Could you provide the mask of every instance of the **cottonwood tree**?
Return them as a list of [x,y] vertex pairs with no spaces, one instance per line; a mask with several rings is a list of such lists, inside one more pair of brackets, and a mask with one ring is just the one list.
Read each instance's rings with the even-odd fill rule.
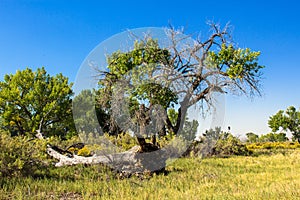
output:
[[[218,24],[210,23],[211,35],[203,41],[200,37],[195,40],[191,36],[183,34],[182,30],[166,29],[170,43],[162,47],[156,39],[147,34],[145,38],[137,38],[133,48],[126,52],[117,51],[107,56],[107,71],[99,70],[99,86],[97,98],[97,103],[111,118],[112,125],[116,124],[124,131],[131,130],[139,138],[144,139],[149,133],[154,134],[161,132],[179,134],[184,132],[184,123],[187,118],[188,109],[197,104],[201,105],[214,106],[214,93],[227,93],[242,94],[250,96],[260,95],[260,84],[262,76],[261,70],[263,66],[258,63],[260,51],[253,51],[248,48],[240,48],[232,42],[229,25],[222,28]],[[60,159],[60,165],[81,162],[75,158],[74,162],[63,158],[52,151],[52,155]],[[103,157],[98,159],[93,158],[82,161],[90,163],[109,162]],[[126,152],[126,159],[132,159],[132,152]],[[139,140],[141,146],[145,145],[144,140]],[[122,160],[121,156],[117,157]]]
[[[159,105],[166,111],[169,109],[176,108],[176,122],[172,123],[169,115],[165,115],[164,126],[171,132],[177,134],[182,130],[188,109],[195,104],[202,104],[213,105],[212,93],[219,93],[235,92],[251,95],[260,94],[260,88],[261,70],[263,66],[258,64],[258,59],[260,52],[252,51],[248,48],[237,48],[230,39],[231,36],[227,25],[223,30],[217,24],[210,24],[212,30],[212,34],[207,40],[203,41],[199,39],[193,43],[182,44],[187,41],[187,36],[182,34],[182,32],[172,29],[167,31],[171,41],[170,47],[161,48],[155,38],[148,37],[136,42],[133,50],[126,52],[122,52],[118,51],[108,56],[108,71],[102,71],[102,75],[99,82],[100,88],[99,104],[106,108],[114,110],[118,109],[121,98],[117,100],[118,104],[113,108],[113,94],[118,85],[122,81],[127,88],[120,86],[128,101],[130,111],[125,118],[136,118],[135,112],[141,106],[145,107],[145,116],[149,115],[149,112],[154,105]],[[124,123],[128,125],[128,121],[123,119]],[[120,92],[117,96],[123,96]]]
[[71,107],[72,85],[68,82],[68,78],[64,77],[61,73],[54,76],[49,75],[44,68],[38,68],[35,72],[28,68],[24,70],[18,70],[15,74],[5,75],[4,80],[0,82],[0,114],[2,122],[1,124],[2,128],[9,130],[13,134],[17,134],[21,135],[34,133],[38,130],[49,135],[59,135],[63,137],[70,133],[74,133],[75,129],[72,117]]
[[290,131],[292,133],[293,137],[294,140],[298,140],[299,143],[300,141],[300,111],[296,111],[298,110],[293,106],[291,106],[287,108],[286,111],[280,110],[274,115],[270,116],[268,123],[270,128],[275,132],[279,130],[281,128],[286,131]]

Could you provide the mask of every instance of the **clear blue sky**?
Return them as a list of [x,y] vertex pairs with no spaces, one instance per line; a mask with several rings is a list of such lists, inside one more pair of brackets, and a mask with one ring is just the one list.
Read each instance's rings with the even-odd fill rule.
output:
[[54,1],[30,0],[24,1],[0,0],[0,80],[3,79],[4,74],[13,73],[18,69],[29,67],[35,69],[44,65],[49,73],[54,74],[61,72],[73,82],[80,65],[89,52],[102,41],[115,34],[129,29],[143,27],[166,27],[170,23],[176,27],[185,26],[188,33],[202,32],[207,34],[208,28],[205,23],[210,19],[225,25],[229,20],[234,27],[233,35],[235,40],[242,47],[249,47],[254,50],[258,50],[262,52],[260,60],[261,64],[265,65],[263,88],[264,97],[251,100],[241,97],[226,96],[226,112],[224,127],[231,126],[233,134],[241,135],[251,131],[259,134],[270,132],[267,125],[268,117],[281,109],[285,109],[288,105],[300,106],[300,91],[299,87],[300,61],[300,3],[296,1],[260,1],[256,0],[248,1],[164,1],[96,1],[60,0]]

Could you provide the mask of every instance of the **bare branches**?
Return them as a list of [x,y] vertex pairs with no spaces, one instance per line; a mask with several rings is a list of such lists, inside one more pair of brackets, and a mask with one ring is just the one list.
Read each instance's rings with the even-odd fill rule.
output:
[[[181,103],[180,114],[185,115],[183,106],[188,107],[204,100],[207,104],[211,104],[211,100],[210,97],[212,93],[227,93],[227,91],[237,91],[247,95],[260,94],[259,82],[261,74],[257,74],[251,73],[251,66],[245,61],[234,63],[235,56],[240,56],[239,59],[248,59],[242,55],[240,50],[235,51],[233,46],[232,35],[231,31],[232,27],[228,23],[223,28],[218,24],[209,21],[209,23],[211,34],[207,40],[202,41],[198,38],[196,41],[185,43],[186,45],[181,45],[181,49],[179,52],[178,47],[183,40],[185,42],[192,38],[183,37],[185,38],[180,37],[183,33],[179,30],[172,29],[168,32],[173,45],[168,48],[171,52],[171,67],[178,75],[171,78],[168,80],[184,84],[179,86],[181,89],[176,92],[186,95],[182,99]],[[238,55],[231,55],[220,62],[209,60],[211,52],[218,54],[219,51],[228,46],[233,49],[230,53],[234,53]],[[240,75],[233,76],[227,72],[229,68],[232,71],[243,70]],[[186,88],[186,92],[182,92],[182,88]],[[237,66],[242,63],[246,64],[243,66]],[[257,56],[254,52],[252,56]]]

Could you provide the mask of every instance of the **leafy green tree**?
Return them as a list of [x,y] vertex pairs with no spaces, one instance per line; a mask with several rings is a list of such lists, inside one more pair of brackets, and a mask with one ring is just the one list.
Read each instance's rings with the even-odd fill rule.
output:
[[253,143],[258,141],[259,136],[251,132],[247,133],[246,134],[247,138],[247,142]]
[[287,141],[287,138],[285,133],[267,133],[269,134],[262,135],[259,137],[259,141],[264,142],[282,142]]
[[[183,45],[179,43],[185,40],[182,36],[182,32],[175,30],[170,30],[171,40],[171,46],[167,48],[161,48],[159,44],[154,38],[148,37],[144,40],[136,41],[133,49],[127,52],[116,51],[107,58],[108,67],[108,71],[102,71],[99,82],[99,99],[98,103],[114,118],[124,119],[130,117],[134,120],[142,127],[151,124],[150,113],[154,105],[159,105],[170,114],[165,115],[164,125],[168,131],[177,134],[183,129],[188,109],[195,104],[202,104],[213,105],[213,98],[211,98],[213,93],[240,93],[248,95],[260,95],[260,91],[259,87],[262,74],[260,70],[264,67],[258,64],[258,59],[260,52],[252,51],[248,48],[239,48],[233,45],[230,41],[230,35],[227,27],[221,29],[217,24],[210,24],[213,32],[207,40],[194,42]],[[122,110],[113,116],[112,111],[117,110],[120,105],[120,98],[115,105],[112,100],[118,96],[123,96],[131,107],[127,114]],[[116,91],[120,82],[125,83],[126,86],[122,85],[121,92]],[[143,129],[139,129],[136,133],[142,135]],[[176,112],[168,111],[171,108],[176,109]],[[125,120],[125,124],[130,124]],[[172,114],[176,113],[176,117]]]
[[18,70],[16,74],[6,75],[5,74],[4,81],[0,82],[0,115],[2,120],[1,127],[8,130],[13,134],[24,135],[34,133],[37,129],[49,135],[59,135],[63,136],[74,133],[75,129],[72,117],[71,106],[72,89],[71,88],[72,84],[68,83],[68,79],[61,74],[57,74],[56,76],[50,76],[43,67],[34,72],[28,68],[22,71]]
[[291,106],[287,108],[286,111],[280,110],[274,115],[272,115],[269,119],[268,124],[271,129],[275,132],[282,128],[282,130],[289,131],[292,133],[293,137],[294,140],[298,140],[300,143],[300,112],[296,110],[297,109],[293,106]]

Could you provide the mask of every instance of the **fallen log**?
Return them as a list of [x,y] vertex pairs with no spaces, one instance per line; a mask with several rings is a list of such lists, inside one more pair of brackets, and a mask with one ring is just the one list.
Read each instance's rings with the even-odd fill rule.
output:
[[75,155],[71,157],[62,154],[54,149],[52,146],[48,145],[47,150],[48,155],[59,161],[55,165],[56,167],[76,165],[79,164],[102,164],[110,167],[114,169],[119,172],[123,172],[132,174],[134,173],[153,172],[159,171],[166,166],[166,160],[171,156],[167,149],[160,149],[156,151],[150,152],[145,152],[141,153],[139,152],[140,146],[136,146],[129,150],[121,153],[106,154],[98,155],[94,154],[94,156],[86,157]]
[[[119,153],[109,153],[104,151],[100,151],[93,155],[88,157],[80,156],[76,155],[70,156],[68,154],[64,154],[57,150],[60,148],[47,144],[47,154],[53,158],[59,161],[54,165],[57,167],[68,166],[80,164],[100,164],[105,165],[119,172],[130,174],[138,173],[151,172],[155,172],[160,171],[165,168],[167,159],[176,157],[180,156],[182,152],[178,151],[178,149],[171,145],[167,146],[163,148],[155,147],[151,144],[147,143],[148,144],[142,144],[145,146],[135,146],[127,151]],[[44,136],[38,131],[36,136],[40,139],[44,139]],[[148,148],[149,152],[145,152]]]

